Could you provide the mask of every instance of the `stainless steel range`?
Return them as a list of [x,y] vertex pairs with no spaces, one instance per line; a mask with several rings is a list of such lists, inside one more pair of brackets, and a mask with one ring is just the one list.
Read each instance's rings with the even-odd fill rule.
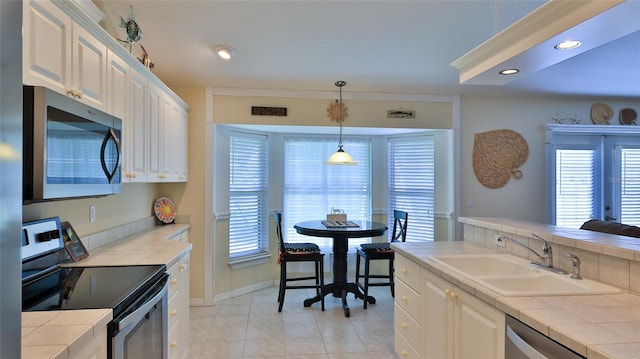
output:
[[65,255],[59,218],[55,217],[22,224],[22,311],[35,311],[113,308],[113,318],[108,327],[108,357],[116,359],[151,358],[167,358],[167,335],[168,331],[167,306],[168,276],[165,265],[114,266],[92,267],[64,267]]

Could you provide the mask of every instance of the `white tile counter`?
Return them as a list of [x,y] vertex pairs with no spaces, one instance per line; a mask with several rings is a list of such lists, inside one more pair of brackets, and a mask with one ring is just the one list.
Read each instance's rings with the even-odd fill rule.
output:
[[613,358],[620,359],[638,358],[640,351],[640,296],[628,292],[623,289],[621,294],[597,295],[519,297],[504,297],[463,276],[448,270],[428,258],[434,255],[459,254],[477,254],[496,253],[496,251],[468,242],[431,242],[429,243],[394,243],[393,246],[398,253],[410,259],[430,271],[456,285],[502,311],[516,318],[579,353],[591,359]]
[[74,356],[81,351],[83,346],[90,342],[94,336],[112,320],[112,309],[95,309],[93,310],[56,311],[22,313],[22,358],[27,359],[52,358],[57,359],[66,359]]
[[150,230],[142,232],[108,244],[90,251],[88,257],[78,262],[64,264],[64,266],[102,266],[166,264],[168,268],[177,262],[183,256],[190,252],[193,244],[169,239],[191,227],[187,224],[171,224],[169,225],[157,226]]
[[[99,330],[103,330],[112,318],[112,309],[97,309],[95,310],[78,310],[56,311],[28,312],[22,313],[22,359],[38,359],[42,358],[59,359],[73,358],[82,348]],[[133,265],[166,264],[168,268],[177,263],[183,257],[189,253],[192,247],[191,243],[169,239],[190,228],[188,224],[174,224],[156,227],[91,250],[88,257],[78,262],[64,264],[64,266],[100,266]]]

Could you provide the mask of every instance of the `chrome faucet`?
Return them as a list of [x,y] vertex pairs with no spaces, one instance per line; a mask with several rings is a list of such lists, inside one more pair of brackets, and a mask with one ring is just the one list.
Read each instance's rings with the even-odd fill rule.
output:
[[537,267],[554,272],[561,274],[566,274],[565,270],[558,269],[553,267],[553,257],[552,248],[546,240],[532,232],[533,237],[542,241],[543,241],[542,254],[540,254],[531,248],[526,244],[518,240],[508,237],[504,237],[510,240],[514,243],[526,249],[535,255],[540,261],[532,261],[531,264]]
[[570,278],[575,279],[582,279],[581,275],[580,274],[580,266],[581,262],[579,258],[579,257],[572,253],[566,253],[566,258],[572,261],[573,273]]

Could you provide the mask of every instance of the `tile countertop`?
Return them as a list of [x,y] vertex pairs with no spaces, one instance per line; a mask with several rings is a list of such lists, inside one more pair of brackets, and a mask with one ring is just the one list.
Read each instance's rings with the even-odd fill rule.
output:
[[409,258],[435,274],[440,276],[502,311],[516,318],[546,335],[590,359],[626,359],[637,358],[640,351],[640,296],[624,292],[619,294],[597,295],[520,297],[504,297],[465,277],[448,270],[428,258],[434,255],[461,254],[496,254],[497,252],[466,242],[442,242],[412,243],[407,242],[391,244],[397,252]]
[[150,230],[141,232],[90,251],[88,257],[78,262],[66,263],[62,266],[102,266],[135,265],[166,264],[168,268],[177,263],[180,258],[191,250],[193,244],[168,239],[191,227],[187,224],[171,224],[169,225],[157,226]]
[[33,312],[22,313],[22,350],[21,357],[26,359],[45,358],[65,359],[80,351],[83,345],[91,340],[98,328],[104,328],[112,319],[112,309],[92,309],[88,310]]
[[[95,309],[93,310],[80,310],[33,312],[22,313],[22,358],[37,358],[64,359],[68,358],[76,352],[93,337],[95,328],[104,328],[112,319],[112,309]],[[187,224],[176,224],[155,227],[149,230],[127,237],[91,251],[88,257],[78,262],[64,264],[64,266],[104,266],[158,264],[166,264],[167,268],[178,262],[180,258],[191,250],[193,244],[168,239],[191,227]]]

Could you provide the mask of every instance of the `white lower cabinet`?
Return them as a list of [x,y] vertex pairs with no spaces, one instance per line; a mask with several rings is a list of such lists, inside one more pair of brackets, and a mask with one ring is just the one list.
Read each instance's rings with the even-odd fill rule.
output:
[[456,359],[489,358],[503,359],[504,355],[505,316],[502,312],[425,269],[423,273],[423,287],[422,291],[423,307],[423,321],[422,325],[424,342],[423,351],[423,358],[452,358]]
[[458,287],[436,275],[401,254],[396,253],[395,262],[394,344],[398,358],[468,359],[504,359],[505,314]]
[[190,256],[187,254],[180,259],[179,262],[167,269],[170,276],[169,281],[168,298],[168,358],[184,358],[188,355],[189,339],[189,272]]
[[394,326],[394,337],[395,351],[400,358],[421,358],[422,329],[420,323],[422,318],[421,303],[421,272],[420,268],[417,264],[406,258],[396,254],[395,260],[395,283]]

